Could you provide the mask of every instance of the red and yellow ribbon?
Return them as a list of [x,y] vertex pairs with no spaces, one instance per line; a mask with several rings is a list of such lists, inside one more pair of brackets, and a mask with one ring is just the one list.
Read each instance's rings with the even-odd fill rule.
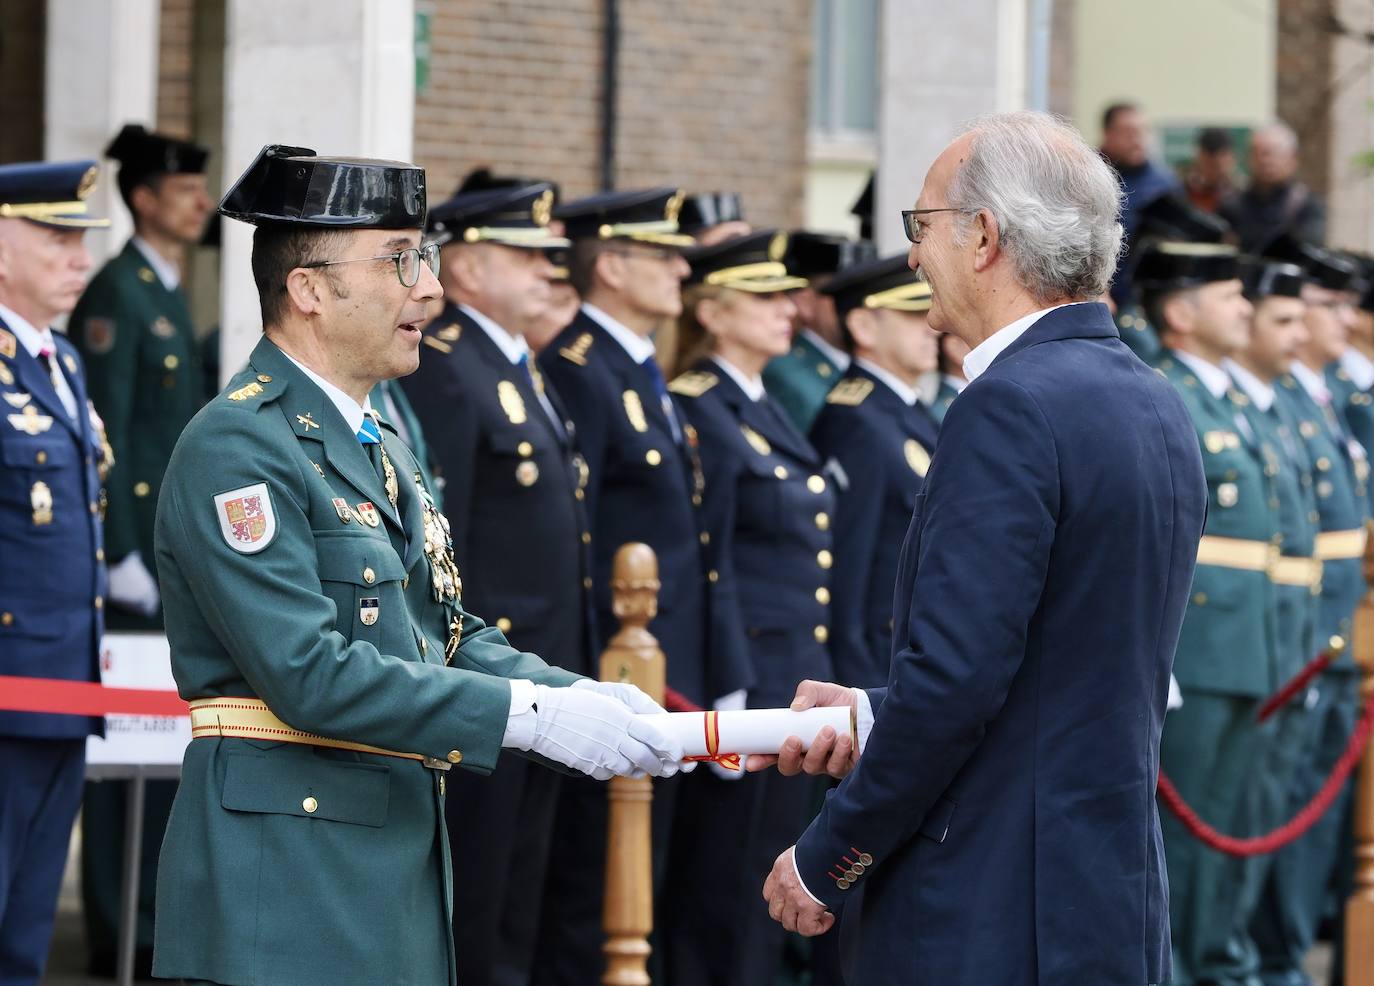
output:
[[687,762],[711,762],[731,770],[741,770],[741,757],[738,753],[719,754],[720,734],[717,711],[706,711],[703,716],[703,724],[707,754],[684,757]]

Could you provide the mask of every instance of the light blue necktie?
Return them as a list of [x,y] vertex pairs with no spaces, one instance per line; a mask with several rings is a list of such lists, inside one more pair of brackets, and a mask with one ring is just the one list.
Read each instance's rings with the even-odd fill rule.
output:
[[362,445],[381,444],[382,440],[380,432],[375,422],[371,418],[365,417],[363,422],[357,433],[357,438]]

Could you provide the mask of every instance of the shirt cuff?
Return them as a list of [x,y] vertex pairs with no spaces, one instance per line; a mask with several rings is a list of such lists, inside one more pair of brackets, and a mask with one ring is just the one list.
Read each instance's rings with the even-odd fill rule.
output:
[[829,909],[827,905],[813,894],[806,885],[800,874],[796,861],[795,846],[791,855],[791,860],[798,883],[806,894],[814,901],[818,904]]
[[874,715],[868,694],[864,689],[854,688],[856,699],[856,738],[858,746],[858,753],[862,753],[874,724]]
[[537,714],[533,708],[536,696],[535,684],[529,679],[509,679],[511,696],[508,720],[502,742],[502,747],[528,750],[533,745],[537,720]]

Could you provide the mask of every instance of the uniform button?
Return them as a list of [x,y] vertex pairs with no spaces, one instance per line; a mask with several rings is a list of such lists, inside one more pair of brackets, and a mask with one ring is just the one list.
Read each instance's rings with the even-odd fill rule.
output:
[[95,555],[95,559],[98,561],[104,561],[105,555],[103,548],[96,550]]
[[692,502],[694,506],[701,506],[702,502],[702,498],[700,494],[692,494]]
[[710,536],[708,532],[701,532],[699,536],[699,540],[702,545],[710,545]]
[[585,498],[585,494],[583,490],[579,488],[575,490],[574,494],[575,498],[580,501]]
[[362,573],[362,578],[366,584],[371,585],[376,581],[376,576],[374,570],[370,567],[365,567]]
[[814,628],[814,636],[817,642],[823,644],[827,642],[828,638],[828,629],[823,625],[819,625]]
[[505,617],[500,617],[496,622],[497,628],[504,634],[509,633],[512,625],[510,620]]
[[529,457],[533,452],[533,447],[531,443],[527,441],[521,441],[517,448],[518,454],[523,457]]
[[814,494],[819,494],[825,491],[826,487],[826,482],[823,477],[817,474],[812,474],[807,481],[807,489]]
[[318,808],[318,802],[312,795],[304,799],[302,803],[302,807],[305,812],[312,814],[316,812]]
[[581,536],[581,540],[584,545],[590,544],[592,539],[590,532],[584,531]]
[[817,528],[822,531],[828,530],[830,526],[830,519],[828,514],[824,512],[820,512],[815,515],[815,524]]
[[590,591],[593,587],[593,581],[591,577],[584,577],[582,581],[583,588]]
[[164,367],[168,370],[175,370],[179,365],[179,360],[177,356],[173,354],[170,354],[164,358]]
[[7,627],[12,626],[14,622],[13,614],[9,612],[0,613],[0,625]]
[[271,382],[272,378],[270,375],[265,374],[261,374],[257,376],[257,380],[262,383],[266,383]]
[[782,466],[780,465],[774,468],[774,474],[779,480],[783,480],[787,478],[788,474],[787,470]]
[[842,878],[837,881],[837,888],[842,891],[849,889],[852,884],[847,878]]
[[427,654],[427,640],[422,637],[419,642],[420,646],[420,652],[423,657]]
[[1206,606],[1208,599],[1206,593],[1198,592],[1192,598],[1192,602],[1197,606]]
[[833,563],[833,557],[830,551],[823,549],[816,556],[818,565],[823,569],[830,569]]
[[148,496],[151,490],[150,484],[144,481],[138,481],[133,488],[133,492],[136,497],[143,498]]
[[859,862],[866,867],[873,865],[873,857],[867,853],[862,853],[859,857]]
[[815,592],[815,597],[817,601],[823,605],[828,605],[831,600],[831,594],[827,587],[821,586]]
[[1316,466],[1319,471],[1328,471],[1330,468],[1330,460],[1325,457],[1319,457],[1316,462]]
[[46,463],[48,457],[46,451],[40,449],[36,454],[35,458],[37,464],[41,465]]
[[866,868],[862,862],[855,863],[851,870],[856,876],[862,874]]
[[661,453],[656,449],[649,449],[645,455],[645,461],[652,466],[657,466],[661,463],[662,459]]
[[104,604],[104,600],[102,596],[97,596],[94,600],[94,607],[97,611],[103,609]]
[[719,579],[719,574],[717,570],[711,569],[707,575],[708,581],[711,583],[716,583]]
[[457,750],[451,750],[447,755],[447,759],[449,763],[456,765],[461,763],[463,759],[463,754]]

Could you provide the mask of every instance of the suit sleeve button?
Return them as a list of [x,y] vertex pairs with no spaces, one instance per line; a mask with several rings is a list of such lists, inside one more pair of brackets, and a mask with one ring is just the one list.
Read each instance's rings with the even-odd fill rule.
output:
[[448,762],[456,765],[461,763],[463,759],[463,754],[457,750],[451,750],[447,755]]

